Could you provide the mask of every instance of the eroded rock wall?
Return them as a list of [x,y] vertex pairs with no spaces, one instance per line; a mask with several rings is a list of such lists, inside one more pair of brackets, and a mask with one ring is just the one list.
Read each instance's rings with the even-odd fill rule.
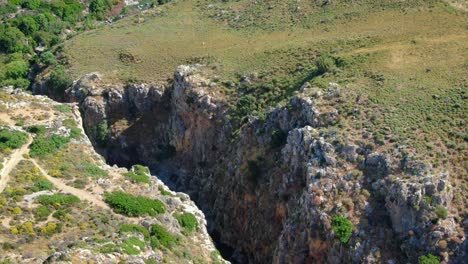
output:
[[[234,249],[231,258],[241,263],[367,263],[415,261],[418,256],[431,252],[450,262],[456,263],[464,257],[466,246],[462,228],[449,216],[442,220],[435,212],[437,208],[449,207],[452,196],[449,177],[445,172],[439,172],[416,160],[405,149],[387,150],[371,149],[361,137],[345,138],[336,125],[341,117],[334,105],[340,102],[340,86],[331,83],[326,92],[305,86],[286,106],[272,109],[263,121],[251,115],[248,122],[235,134],[228,117],[229,109],[221,94],[202,66],[178,66],[172,84],[146,84],[123,86],[102,84],[98,74],[87,75],[69,90],[69,99],[80,103],[85,129],[110,162],[126,165],[141,162],[151,166],[158,176],[177,189],[188,193],[204,211],[209,221],[209,227],[218,240]],[[340,243],[332,229],[332,218],[337,215],[344,215],[354,223],[353,235],[347,244]],[[109,134],[104,142],[98,142],[99,125],[106,121]],[[279,143],[272,144],[272,135],[278,132],[285,134]]]

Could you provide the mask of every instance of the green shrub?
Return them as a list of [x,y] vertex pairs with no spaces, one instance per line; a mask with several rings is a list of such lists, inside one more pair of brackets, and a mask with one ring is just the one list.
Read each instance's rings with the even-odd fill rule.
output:
[[427,254],[419,257],[419,263],[422,264],[439,264],[440,262],[439,258],[431,254]]
[[22,60],[14,60],[16,61],[12,61],[5,65],[5,74],[7,78],[15,79],[19,78],[23,78],[26,77],[29,69],[29,64],[26,62]]
[[42,195],[37,198],[37,200],[40,204],[45,205],[68,205],[81,202],[79,198],[73,195],[54,194],[52,195]]
[[51,11],[59,17],[64,21],[68,22],[73,23],[80,20],[82,12],[84,8],[84,7],[79,1],[75,0],[57,0],[51,2],[50,7]]
[[137,165],[133,166],[133,171],[129,171],[123,175],[131,179],[132,182],[137,183],[149,183],[150,180],[149,175],[149,169],[141,165]]
[[117,2],[114,0],[91,0],[89,6],[90,13],[94,15],[95,18],[99,19],[103,19],[107,13],[111,10],[112,6]]
[[317,68],[317,72],[320,74],[323,74],[331,71],[336,68],[335,60],[330,56],[327,54],[323,54],[317,58],[315,62]]
[[27,131],[31,133],[33,133],[37,135],[43,135],[47,132],[47,128],[43,125],[33,125],[35,126],[31,126],[27,128]]
[[108,254],[112,253],[117,252],[119,248],[117,248],[119,247],[113,244],[109,243],[104,245],[99,248],[99,252],[104,254]]
[[54,108],[57,112],[58,111],[64,113],[70,113],[71,111],[71,107],[67,105],[63,104],[58,104],[60,105],[55,105]]
[[51,190],[53,188],[53,184],[50,181],[46,180],[40,180],[36,182],[34,186],[40,191],[47,190]]
[[0,86],[10,86],[10,85],[20,89],[25,90],[29,87],[30,83],[30,81],[24,78],[10,79],[12,78],[8,79],[7,79],[0,82]]
[[47,66],[55,65],[57,62],[57,61],[54,54],[52,52],[48,51],[44,52],[39,55],[39,62]]
[[439,206],[435,209],[435,212],[437,216],[439,219],[443,219],[447,218],[448,214],[447,209],[443,207]]
[[69,142],[70,140],[69,138],[56,135],[54,135],[49,138],[41,137],[35,138],[31,145],[30,146],[30,153],[31,157],[41,157],[45,155],[46,154],[51,153],[58,149]]
[[[137,238],[138,237],[131,237],[125,241],[120,245],[122,249],[123,253],[130,255],[136,255],[140,254],[140,251],[141,250],[143,250],[145,246],[145,243]],[[138,250],[137,248],[141,249],[140,250]]]
[[348,243],[349,240],[352,234],[353,228],[354,226],[350,220],[345,217],[341,215],[336,215],[332,220],[332,228],[335,233],[341,242],[344,244]]
[[41,5],[41,0],[26,0],[28,1],[23,1],[21,4],[22,7],[24,8],[28,8],[34,10],[38,9]]
[[122,225],[120,228],[120,232],[123,233],[131,232],[132,233],[140,233],[144,236],[145,240],[149,240],[150,236],[150,234],[148,230],[143,226],[136,224],[122,224]]
[[26,40],[26,36],[17,28],[8,26],[0,25],[0,51],[2,51],[8,53],[21,52],[25,52],[29,51],[29,48],[24,44]]
[[157,248],[161,245],[167,248],[171,248],[173,245],[177,244],[177,239],[164,228],[163,226],[155,224],[156,225],[151,225],[151,229],[150,235],[151,233],[151,239],[150,243],[152,248]]
[[36,216],[40,219],[46,219],[51,213],[51,211],[45,206],[39,206],[36,210]]
[[70,213],[70,210],[69,209],[63,210],[60,209],[56,211],[53,215],[56,219],[64,219],[65,216]]
[[433,203],[433,198],[430,196],[426,196],[428,195],[424,196],[425,201],[427,205],[432,205]]
[[6,129],[0,129],[0,150],[7,149],[5,148],[15,149],[19,148],[26,143],[28,138],[27,134],[23,132],[10,130]]
[[87,164],[85,168],[85,172],[90,176],[95,177],[101,178],[99,177],[104,177],[108,176],[108,172],[105,170],[104,170],[93,164]]
[[155,199],[151,199],[146,197],[140,196],[136,196],[120,191],[108,193],[105,194],[105,202],[109,204],[110,208],[111,206],[115,212],[125,215],[133,217],[134,216],[139,216],[148,215],[153,216],[159,213],[165,213],[165,207],[164,203],[159,200]]
[[105,146],[109,132],[108,127],[107,121],[105,120],[103,120],[97,125],[95,129],[96,133],[96,141],[99,145],[104,146]]
[[22,16],[24,17],[20,17],[15,20],[14,21],[15,26],[21,30],[25,35],[31,35],[37,31],[39,30],[39,25],[33,17],[29,16]]
[[193,214],[189,213],[184,213],[180,215],[176,215],[175,217],[178,221],[181,226],[185,229],[185,231],[189,233],[197,229],[198,227],[198,222],[196,218]]
[[247,95],[240,97],[240,98],[236,105],[236,114],[240,117],[242,118],[248,116],[246,115],[253,114],[257,109],[257,101],[255,97],[251,95]]

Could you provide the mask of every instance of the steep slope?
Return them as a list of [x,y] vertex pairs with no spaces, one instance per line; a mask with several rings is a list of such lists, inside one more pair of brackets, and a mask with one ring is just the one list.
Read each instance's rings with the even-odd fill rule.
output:
[[[1,174],[1,183],[7,187],[0,190],[0,261],[7,263],[79,263],[85,262],[108,263],[158,263],[163,261],[169,263],[223,263],[206,231],[204,215],[185,194],[172,192],[143,166],[136,165],[130,170],[107,166],[99,155],[95,153],[90,142],[82,132],[79,111],[72,111],[72,107],[54,102],[43,97],[33,96],[16,91],[13,95],[0,89],[0,105],[6,114],[1,116],[1,137],[0,152],[5,165]],[[9,145],[16,149],[5,148]]]

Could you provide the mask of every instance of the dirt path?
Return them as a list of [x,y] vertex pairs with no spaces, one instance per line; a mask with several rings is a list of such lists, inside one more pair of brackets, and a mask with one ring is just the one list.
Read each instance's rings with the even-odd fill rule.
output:
[[10,178],[10,174],[13,169],[23,158],[24,154],[28,153],[29,147],[29,146],[32,142],[32,137],[29,137],[27,143],[22,146],[21,148],[14,151],[9,160],[7,160],[5,164],[3,169],[0,174],[0,193],[2,193],[6,186]]
[[36,160],[32,159],[31,160],[31,161],[49,181],[53,183],[56,188],[64,192],[69,193],[76,196],[82,200],[87,200],[93,205],[95,205],[105,209],[109,209],[110,211],[110,207],[104,202],[103,202],[101,197],[99,196],[94,195],[84,190],[78,189],[75,188],[67,185],[60,180],[51,176],[38,164]]

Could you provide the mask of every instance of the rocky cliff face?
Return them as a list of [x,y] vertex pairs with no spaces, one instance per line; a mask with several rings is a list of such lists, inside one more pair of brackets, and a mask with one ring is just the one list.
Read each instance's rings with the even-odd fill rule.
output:
[[[78,81],[68,92],[69,100],[79,102],[83,116],[85,129],[110,162],[128,166],[136,162],[146,163],[168,184],[189,194],[206,214],[212,234],[222,243],[231,247],[230,257],[240,263],[386,263],[413,262],[420,256],[431,252],[447,262],[458,263],[466,256],[466,244],[462,227],[443,209],[450,206],[452,191],[449,175],[445,172],[436,170],[413,157],[410,150],[370,146],[361,134],[346,135],[339,127],[339,120],[344,117],[335,107],[342,102],[339,85],[331,84],[327,90],[314,89],[305,84],[286,106],[272,109],[263,121],[253,115],[236,133],[228,117],[229,108],[216,84],[201,66],[178,66],[172,84],[105,85],[97,74],[91,74]],[[333,220],[336,215],[343,215],[355,225],[348,243],[340,242]]]
[[[65,105],[53,101],[43,96],[33,96],[15,89],[0,89],[0,132],[7,130],[19,131],[32,140],[19,150],[0,148],[0,174],[3,186],[0,192],[0,263],[186,263],[226,263],[219,255],[206,228],[207,223],[204,214],[186,194],[173,192],[158,177],[150,177],[149,170],[141,166],[134,166],[131,173],[127,168],[106,165],[104,159],[95,152],[91,143],[83,132],[81,116],[76,106]],[[118,211],[107,199],[109,193],[125,193],[128,200],[136,197],[157,203],[164,209],[153,213],[129,214],[122,210]],[[60,136],[69,140],[54,151],[41,148],[44,153],[39,156],[34,154],[34,145],[42,139],[52,141]],[[51,195],[60,196],[74,195],[77,201],[69,204],[63,199],[51,205],[44,206],[40,199]],[[140,180],[135,180],[128,175],[139,174]],[[188,225],[183,219],[184,214],[192,226],[187,229]],[[83,101],[89,103],[94,96],[89,96]],[[9,138],[2,136],[2,143]],[[41,188],[35,186],[48,186]]]

